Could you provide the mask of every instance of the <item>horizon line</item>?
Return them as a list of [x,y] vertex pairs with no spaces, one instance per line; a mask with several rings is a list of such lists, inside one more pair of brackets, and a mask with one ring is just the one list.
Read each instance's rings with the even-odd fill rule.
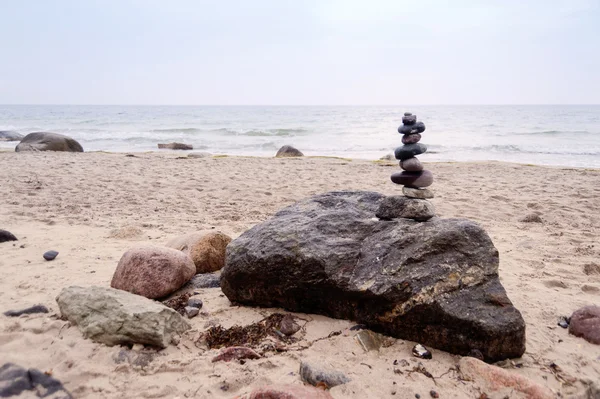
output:
[[172,106],[195,107],[384,107],[429,106],[598,106],[600,103],[499,103],[471,104],[465,103],[455,104],[449,103],[445,104],[441,103],[421,104],[152,104],[130,104],[88,103],[84,104],[60,103],[1,103],[0,106]]

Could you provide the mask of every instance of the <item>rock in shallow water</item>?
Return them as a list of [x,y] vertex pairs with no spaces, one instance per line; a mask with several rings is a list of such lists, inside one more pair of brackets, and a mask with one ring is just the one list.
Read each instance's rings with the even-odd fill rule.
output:
[[77,325],[85,337],[110,346],[118,344],[136,343],[152,345],[165,348],[178,336],[192,327],[176,311],[152,300],[120,290],[101,287],[82,287],[72,286],[63,289],[56,299],[63,317],[67,318],[72,324]]
[[390,220],[398,218],[406,218],[421,221],[426,221],[435,216],[435,210],[433,204],[427,200],[408,198],[405,196],[389,196],[384,199],[377,210],[376,215],[379,218],[385,220]]
[[418,143],[414,144],[410,144],[404,145],[395,149],[394,156],[395,154],[396,159],[403,161],[416,156],[417,155],[427,152],[427,148],[424,144]]
[[282,307],[292,311],[323,314],[336,318],[356,320],[374,330],[399,338],[411,340],[453,353],[466,355],[473,349],[480,349],[487,361],[521,356],[525,349],[525,324],[519,311],[513,307],[498,279],[498,252],[484,230],[476,223],[463,219],[432,219],[424,224],[405,219],[379,221],[373,217],[386,197],[378,193],[360,192],[332,192],[312,197],[281,210],[271,219],[252,228],[230,243],[227,249],[226,265],[222,272],[221,288],[232,302],[267,307]]

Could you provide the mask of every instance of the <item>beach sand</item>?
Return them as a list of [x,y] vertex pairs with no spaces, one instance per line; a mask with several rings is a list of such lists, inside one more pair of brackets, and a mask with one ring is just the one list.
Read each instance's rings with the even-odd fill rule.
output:
[[[0,152],[0,227],[14,233],[20,241],[0,244],[0,312],[40,303],[49,307],[51,313],[10,318],[0,315],[0,363],[9,362],[50,372],[77,398],[232,398],[257,386],[274,383],[301,384],[298,374],[300,360],[308,360],[344,372],[352,381],[329,391],[336,398],[414,398],[417,392],[426,399],[433,388],[442,398],[461,397],[478,398],[482,391],[476,382],[459,380],[456,368],[459,357],[432,348],[433,360],[419,360],[410,355],[414,342],[393,339],[381,351],[365,353],[354,338],[353,322],[316,315],[299,315],[308,321],[296,348],[244,363],[211,363],[217,352],[196,344],[199,334],[215,323],[227,327],[252,323],[278,310],[232,306],[218,288],[200,290],[206,313],[190,320],[193,327],[178,344],[161,351],[146,367],[114,362],[121,347],[109,347],[84,339],[77,328],[60,319],[55,298],[64,286],[108,286],[120,256],[135,244],[164,245],[171,237],[199,230],[216,229],[235,237],[285,206],[311,195],[334,190],[372,190],[391,195],[402,192],[388,177],[399,168],[396,162],[375,162],[327,158],[282,159],[241,157],[183,158],[174,153],[137,153],[134,157],[110,153],[26,153]],[[557,325],[559,316],[567,316],[583,305],[600,304],[600,276],[593,265],[600,265],[600,171],[491,162],[471,163],[426,163],[426,167],[435,174],[433,202],[440,217],[465,217],[482,224],[500,252],[500,279],[514,305],[522,312],[527,328],[527,352],[508,366],[509,371],[529,378],[566,397],[582,392],[585,380],[600,381],[600,347],[575,337]],[[518,220],[531,213],[538,213],[543,223],[525,223]],[[52,248],[60,253],[56,260],[47,263],[41,255]],[[408,372],[421,362],[436,380],[417,372]],[[409,366],[393,366],[394,360],[407,359]],[[333,331],[342,333],[326,339]],[[509,391],[510,398],[521,396]]]

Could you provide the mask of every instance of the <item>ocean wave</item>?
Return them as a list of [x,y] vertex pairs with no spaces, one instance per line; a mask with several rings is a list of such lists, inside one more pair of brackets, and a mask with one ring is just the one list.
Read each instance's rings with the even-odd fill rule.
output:
[[[562,147],[559,149],[555,150],[544,148],[530,149],[532,148],[524,148],[517,145],[493,145],[485,146],[463,147],[452,147],[439,145],[430,147],[440,153],[467,151],[499,153],[511,153],[534,154],[559,155],[592,155],[590,156],[600,155],[600,150],[592,150],[584,147],[579,150],[575,148],[570,148]],[[428,151],[430,153],[434,152]]]
[[148,130],[152,133],[195,133],[202,132],[203,130],[196,128],[166,128],[162,129],[154,129]]
[[550,130],[546,130],[548,131],[526,132],[520,133],[516,133],[516,135],[534,135],[539,136],[543,135],[548,136],[554,136],[561,135],[574,134],[579,135],[586,134],[590,134],[593,133],[588,131],[582,130],[577,131],[572,131]]

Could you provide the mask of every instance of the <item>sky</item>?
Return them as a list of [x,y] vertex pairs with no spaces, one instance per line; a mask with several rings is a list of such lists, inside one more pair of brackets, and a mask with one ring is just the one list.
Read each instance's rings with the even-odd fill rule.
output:
[[407,104],[600,104],[600,0],[209,0],[0,0],[0,104],[177,104],[200,105],[382,105]]

